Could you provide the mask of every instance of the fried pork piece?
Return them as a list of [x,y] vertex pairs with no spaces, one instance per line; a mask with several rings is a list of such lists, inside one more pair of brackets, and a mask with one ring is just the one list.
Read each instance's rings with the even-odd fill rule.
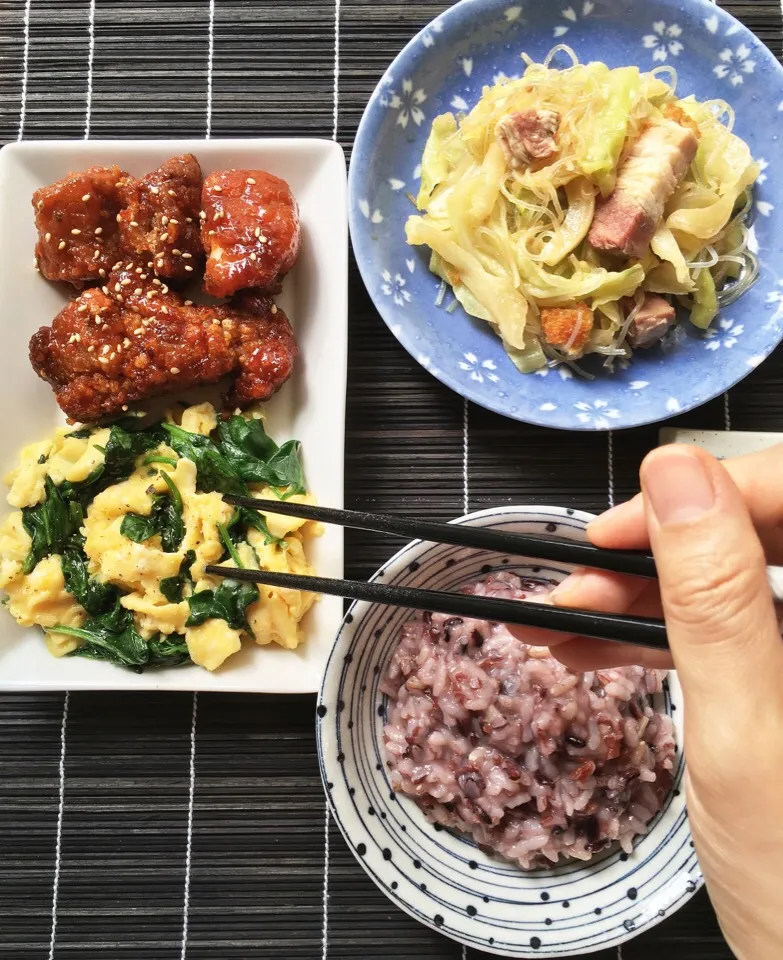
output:
[[297,260],[300,244],[298,205],[286,181],[263,171],[251,170],[230,170],[211,174],[205,178],[202,193],[202,240],[207,256],[204,284],[205,291],[216,297],[227,297],[243,289],[258,288],[269,293],[279,292],[281,281]]
[[638,259],[644,255],[663,215],[665,205],[685,176],[698,148],[698,140],[692,130],[670,120],[665,119],[648,126],[634,144],[618,172],[615,189],[608,198],[598,203],[588,239],[592,246],[604,252]]
[[69,282],[78,288],[105,277],[118,256],[119,242],[117,216],[122,204],[117,184],[129,175],[116,166],[108,167],[92,167],[82,172],[68,174],[64,179],[35,191],[32,199],[39,238],[34,252],[41,274],[49,280]]
[[593,312],[585,302],[578,302],[572,306],[564,307],[542,307],[540,313],[541,328],[544,341],[571,357],[580,357],[586,345],[593,327]]
[[157,276],[177,281],[185,281],[202,268],[204,254],[200,239],[199,224],[202,178],[199,162],[192,154],[172,157],[160,167],[140,179],[129,177],[119,183],[119,193],[124,207],[119,218],[119,227],[124,257],[130,255],[152,264],[152,269]]
[[41,328],[30,341],[30,360],[37,374],[53,386],[58,404],[72,421],[91,422],[120,414],[130,403],[210,382],[236,372],[240,376],[229,397],[234,406],[269,397],[288,379],[297,352],[293,334],[284,313],[264,298],[246,298],[238,308],[195,306],[173,293],[157,278],[151,279],[146,267],[124,264],[111,274],[105,287],[87,290],[65,307],[50,326]]

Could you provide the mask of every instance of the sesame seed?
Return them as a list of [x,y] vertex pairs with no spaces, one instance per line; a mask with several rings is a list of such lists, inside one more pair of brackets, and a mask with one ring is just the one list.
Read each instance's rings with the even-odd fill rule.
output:
[[199,217],[201,220],[205,220],[206,218],[206,212],[202,210],[202,211],[199,212]]
[[147,262],[147,267],[151,269],[153,266],[153,262],[151,261],[149,262]]
[[192,258],[192,254],[186,252],[182,254],[184,260],[185,259],[190,259]]
[[179,224],[179,220],[173,218],[169,220],[170,224],[177,225]]
[[255,252],[251,252],[250,255],[250,259],[253,261],[257,261],[257,255]]
[[95,348],[94,349],[94,345],[89,345],[87,349],[88,354],[89,353],[93,353]]
[[45,239],[47,242],[51,240],[51,233],[49,232],[48,231],[45,235]]
[[115,359],[116,355],[115,352],[111,352],[109,356],[110,361],[111,360]]
[[101,328],[102,331],[104,332],[108,330],[109,329],[108,324],[104,323]]
[[222,187],[219,185],[214,185],[213,188],[213,192],[220,193],[222,192]]
[[246,181],[246,183],[250,185],[254,185],[256,184],[256,180],[252,177],[248,177]]
[[85,193],[81,198],[83,202],[85,202],[89,201],[90,197],[90,195],[89,193]]
[[117,282],[114,287],[115,292],[119,293],[121,290],[121,283]]
[[88,311],[88,305],[84,304],[81,304],[76,310],[80,313],[84,313]]
[[119,212],[116,216],[116,220],[117,222],[121,222],[121,215]]
[[61,240],[58,245],[58,250],[63,250],[66,246],[66,242],[63,240]]
[[109,293],[109,290],[107,286],[103,286],[102,288],[102,292],[106,295],[110,294]]
[[208,235],[211,236],[215,235],[215,230],[210,230],[209,232],[208,230]]
[[178,256],[182,254],[182,251],[176,248],[175,247],[172,251],[172,254]]
[[101,227],[97,227],[94,232],[95,232],[96,235],[101,235],[103,231],[103,228]]
[[102,356],[98,356],[98,361],[103,364],[108,364],[108,362],[109,362],[107,358]]
[[109,352],[110,348],[108,344],[104,344],[101,351],[102,354],[106,354]]
[[214,220],[218,220],[223,218],[225,214],[223,210],[218,210],[215,214]]
[[139,296],[143,295],[143,289],[140,287],[138,287],[134,289],[134,295]]
[[133,264],[134,263],[131,262],[127,263],[125,268],[126,270],[130,270],[133,268]]
[[173,368],[170,368],[170,372],[172,375],[176,375],[180,373],[180,372],[179,368],[175,367],[171,367]]
[[150,188],[150,192],[155,195],[159,195],[159,188],[155,186],[151,186]]
[[160,312],[167,314],[169,313],[168,309],[166,305],[162,305],[160,308]]
[[70,344],[74,342],[75,342],[75,334],[73,334],[69,337],[68,342]]
[[[117,352],[121,353],[122,351],[121,345],[118,344],[116,348]],[[112,355],[113,357],[113,354]]]
[[148,278],[148,274],[144,273],[143,272],[140,276],[140,279],[145,280]]
[[123,404],[121,408],[122,411],[125,412],[129,409],[127,404]]
[[134,272],[138,275],[139,275],[142,273],[142,269],[141,267],[137,267]]
[[173,189],[169,189],[167,192],[169,196],[174,197],[177,195]]
[[75,342],[81,342],[81,336],[78,332],[73,335],[74,337]]
[[122,266],[122,262],[118,260],[112,267],[113,271],[118,269]]
[[273,315],[277,313],[278,311],[278,309],[276,305],[274,304],[272,304],[271,308],[271,312]]
[[191,300],[185,300],[184,303],[185,306],[191,306],[193,305],[193,301]]
[[193,222],[193,218],[191,217],[187,217],[186,219],[186,223],[191,223]]
[[254,234],[256,238],[259,238],[261,234],[261,230],[260,226],[255,228]]
[[268,238],[263,234],[261,234],[259,238],[259,239],[262,244],[266,243]]
[[189,265],[186,264],[184,268],[186,272],[191,272],[193,271],[193,267]]
[[133,330],[134,335],[139,335],[143,334],[144,330],[143,327],[139,327]]
[[131,279],[127,277],[126,277],[122,279],[121,284],[122,286],[126,286],[130,285],[131,281]]
[[161,259],[160,258],[157,262],[157,268],[161,269],[164,265],[164,261]]
[[100,268],[98,272],[100,277],[105,278],[106,274],[106,272],[104,268]]
[[212,319],[212,324],[220,326],[221,322],[219,318],[216,317]]
[[99,259],[100,255],[100,251],[101,250],[97,249],[94,251],[93,258],[92,256],[93,261]]
[[161,280],[157,277],[152,280],[152,283],[156,286],[161,286],[162,284]]
[[156,295],[158,291],[156,290],[149,290],[146,295],[147,299],[151,299]]
[[37,209],[41,209],[43,207],[44,203],[44,201],[43,200],[39,200],[37,203]]
[[161,292],[166,295],[169,291],[169,287],[167,285],[163,284],[161,287]]
[[165,233],[161,234],[160,239],[161,242],[165,242],[168,238],[169,236],[168,232],[163,232]]
[[117,294],[116,297],[117,302],[121,304],[124,304],[124,299],[121,295]]
[[161,221],[164,226],[169,223],[169,218],[165,215],[161,217]]

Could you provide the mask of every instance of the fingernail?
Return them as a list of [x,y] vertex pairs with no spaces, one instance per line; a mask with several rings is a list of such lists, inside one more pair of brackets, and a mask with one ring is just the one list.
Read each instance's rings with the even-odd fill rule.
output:
[[714,506],[715,494],[712,480],[702,459],[691,449],[674,447],[656,450],[645,461],[641,476],[644,493],[659,524],[664,525],[682,523],[699,518]]
[[579,568],[569,575],[554,588],[550,595],[550,601],[556,605],[563,602],[566,597],[574,591],[578,589],[584,578],[585,572],[584,568]]

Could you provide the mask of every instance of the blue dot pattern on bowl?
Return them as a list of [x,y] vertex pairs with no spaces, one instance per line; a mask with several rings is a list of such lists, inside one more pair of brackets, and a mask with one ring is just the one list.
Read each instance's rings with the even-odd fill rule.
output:
[[[689,899],[703,882],[691,840],[681,786],[683,770],[681,753],[667,804],[629,856],[615,849],[596,857],[588,868],[575,861],[547,871],[523,872],[514,865],[485,855],[469,840],[432,825],[411,799],[393,793],[386,771],[382,732],[386,708],[380,688],[384,670],[410,611],[357,603],[350,608],[351,621],[344,622],[328,663],[319,700],[317,732],[321,771],[335,818],[348,843],[372,879],[399,906],[415,918],[468,945],[504,956],[570,956],[616,945],[659,922]],[[537,578],[560,580],[567,570],[443,545],[425,547],[416,542],[403,549],[379,572],[386,583],[452,590],[481,578],[485,564]],[[557,534],[582,538],[588,515],[556,508],[502,508],[475,514],[472,522],[530,533],[543,533],[554,522]],[[673,676],[659,705],[672,715],[679,740],[682,732],[681,692]]]
[[[397,57],[371,98],[357,136],[351,162],[349,211],[354,249],[368,292],[394,335],[427,370],[464,397],[506,416],[540,425],[577,430],[619,429],[657,421],[700,405],[728,389],[764,360],[783,337],[783,282],[780,271],[783,242],[783,183],[768,164],[779,152],[778,131],[783,115],[783,71],[768,49],[732,17],[706,0],[644,0],[584,0],[551,4],[505,0],[463,0],[424,29]],[[701,100],[724,98],[736,111],[736,132],[748,142],[762,169],[752,213],[752,242],[761,260],[761,279],[750,291],[720,314],[706,335],[684,322],[659,347],[637,352],[631,365],[608,375],[592,357],[585,366],[598,374],[593,382],[576,377],[565,367],[520,375],[487,325],[466,315],[460,306],[449,314],[450,294],[436,307],[440,280],[429,273],[427,250],[406,245],[403,225],[414,209],[407,194],[417,194],[421,155],[433,118],[444,111],[467,111],[477,100],[485,83],[522,73],[521,50],[540,61],[556,43],[568,43],[583,61],[600,59],[612,66],[635,64],[645,71],[664,65],[677,69],[681,97],[693,93]]]

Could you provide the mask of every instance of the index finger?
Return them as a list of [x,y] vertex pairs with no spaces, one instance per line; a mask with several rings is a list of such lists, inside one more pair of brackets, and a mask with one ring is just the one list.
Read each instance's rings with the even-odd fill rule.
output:
[[[746,503],[769,562],[773,564],[783,564],[783,443],[766,450],[723,461],[723,465],[729,473]],[[598,547],[609,549],[648,549],[650,544],[642,494],[638,494],[630,500],[608,511],[589,524],[587,530],[590,540]]]

